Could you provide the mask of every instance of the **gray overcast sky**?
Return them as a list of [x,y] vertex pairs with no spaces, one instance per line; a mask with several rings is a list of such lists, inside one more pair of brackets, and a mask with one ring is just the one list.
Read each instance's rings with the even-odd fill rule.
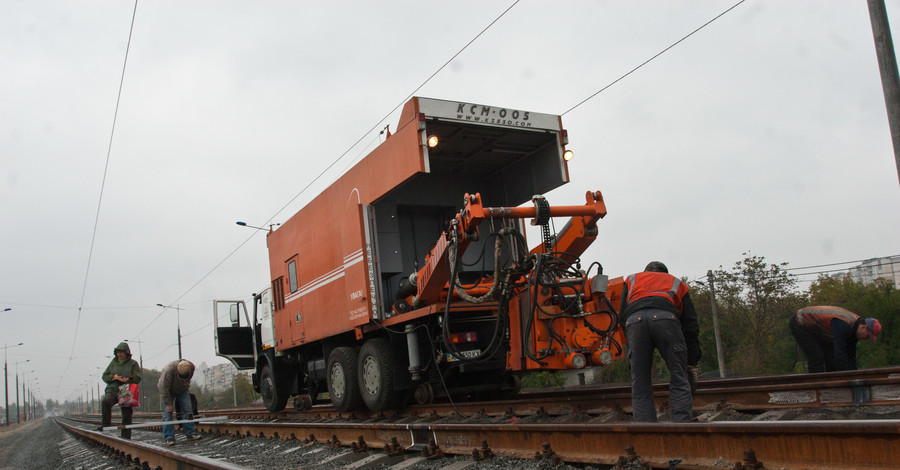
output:
[[[155,304],[180,304],[185,358],[219,364],[212,347],[212,298],[246,298],[269,283],[264,234],[234,225],[238,219],[254,225],[283,221],[379,142],[374,125],[509,6],[513,1],[255,2],[215,1],[156,1],[139,3],[101,204],[100,194],[133,6],[127,1],[0,1],[0,310],[0,345],[26,343],[8,350],[10,372],[28,372],[41,398],[69,399],[94,386],[114,346],[123,339],[140,339],[133,349],[147,367],[158,368],[176,357],[176,313]],[[721,265],[729,267],[747,251],[796,267],[900,254],[900,191],[865,1],[747,1],[697,34],[563,117],[576,158],[570,163],[571,183],[547,195],[551,204],[581,204],[586,190],[602,190],[610,211],[584,261],[599,261],[612,277],[638,271],[651,259],[664,260],[675,274],[696,278]],[[719,1],[521,1],[416,95],[550,113],[562,113],[735,3]],[[287,203],[363,135],[363,141],[295,201]],[[897,20],[900,2],[888,1],[888,14]],[[377,127],[396,126],[397,112]]]

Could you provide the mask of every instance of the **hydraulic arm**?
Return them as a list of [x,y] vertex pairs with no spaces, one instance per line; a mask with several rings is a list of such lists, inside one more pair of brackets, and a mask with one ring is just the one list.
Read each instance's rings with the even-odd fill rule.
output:
[[[534,207],[483,207],[480,194],[465,194],[465,208],[450,222],[450,228],[442,234],[437,243],[428,256],[424,267],[416,273],[417,293],[412,306],[434,303],[439,301],[447,286],[449,269],[449,249],[454,242],[457,256],[462,255],[470,242],[479,239],[478,224],[486,219],[519,219],[532,218],[532,225],[546,226],[550,217],[572,217],[550,247],[545,247],[547,251],[560,251],[577,258],[596,239],[597,231],[596,222],[607,214],[601,192],[586,192],[586,204],[582,206],[549,206],[541,196],[533,197]],[[541,251],[541,245],[531,251]]]

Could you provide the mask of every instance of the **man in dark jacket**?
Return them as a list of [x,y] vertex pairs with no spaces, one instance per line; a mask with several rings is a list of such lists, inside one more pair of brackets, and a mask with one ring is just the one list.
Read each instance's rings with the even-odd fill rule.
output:
[[[162,421],[172,421],[175,409],[174,403],[177,401],[181,410],[188,410],[183,412],[181,419],[193,419],[191,401],[189,392],[191,379],[195,369],[194,365],[189,361],[181,359],[171,362],[162,369],[158,385],[160,395],[165,407]],[[166,445],[175,445],[175,426],[170,424],[162,427]],[[188,439],[193,440],[201,438],[193,422],[183,424],[184,432]]]
[[[132,359],[129,346],[126,342],[121,342],[114,350],[114,357],[102,375],[102,379],[107,385],[101,404],[102,414],[101,427],[111,426],[111,409],[118,402],[119,392],[119,386],[131,383],[138,384],[141,380],[141,369],[138,363]],[[121,407],[122,425],[128,425],[132,423],[133,407]],[[121,438],[130,439],[131,435],[131,429],[121,429]]]
[[653,398],[651,374],[654,348],[658,349],[668,368],[670,375],[669,389],[672,421],[683,422],[692,420],[692,393],[696,386],[699,373],[697,367],[701,354],[699,344],[699,327],[696,314],[686,285],[677,278],[669,274],[666,266],[662,262],[655,261],[648,264],[644,272],[631,275],[625,279],[620,308],[620,322],[624,324],[632,373],[632,398],[633,420],[637,422],[657,422],[657,415]]
[[881,331],[881,324],[877,319],[871,318],[864,319],[858,315],[840,307],[832,306],[811,306],[798,310],[789,320],[789,328],[808,361],[808,371],[812,373],[832,371],[857,370],[856,347],[859,339],[868,339],[874,342]]

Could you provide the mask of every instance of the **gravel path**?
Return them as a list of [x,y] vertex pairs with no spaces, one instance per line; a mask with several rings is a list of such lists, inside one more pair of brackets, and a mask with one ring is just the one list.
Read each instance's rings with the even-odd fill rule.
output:
[[4,470],[35,469],[58,469],[60,464],[60,456],[57,444],[63,437],[63,430],[50,419],[38,419],[3,428],[0,432],[0,469]]
[[85,469],[122,470],[132,468],[110,460],[107,456],[89,448],[66,432],[51,418],[41,418],[18,425],[0,428],[0,470],[80,470]]

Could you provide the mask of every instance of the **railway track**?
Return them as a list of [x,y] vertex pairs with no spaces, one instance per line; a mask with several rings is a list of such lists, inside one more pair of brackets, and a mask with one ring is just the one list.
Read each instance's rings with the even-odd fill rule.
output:
[[[900,366],[855,371],[701,380],[693,401],[695,410],[731,409],[739,412],[760,413],[781,409],[814,408],[836,408],[852,406],[883,406],[900,405]],[[581,412],[597,415],[619,411],[630,413],[631,400],[630,385],[600,385],[526,390],[512,399],[502,401],[441,403],[410,406],[394,413],[399,417],[414,418],[485,414],[489,416],[527,417],[539,413],[555,416],[563,416]],[[304,420],[335,418],[371,419],[380,417],[384,413],[374,413],[367,410],[359,410],[349,414],[339,412],[329,405],[318,405],[307,411],[288,410],[274,414],[261,407],[215,410],[206,411],[206,415],[267,419],[274,417],[283,419]],[[654,394],[658,410],[667,408],[667,383],[654,384]]]
[[[589,466],[635,468],[638,462],[650,468],[792,468],[804,469],[900,468],[896,450],[900,445],[900,367],[843,373],[707,380],[702,382],[695,399],[698,422],[646,424],[629,422],[627,386],[578,387],[574,390],[525,392],[510,402],[418,405],[392,415],[359,413],[342,415],[322,405],[304,412],[269,413],[262,410],[223,410],[205,415],[227,415],[229,421],[198,424],[198,429],[214,440],[237,441],[251,439],[263,443],[260,448],[296,449],[297,455],[304,449],[322,448],[334,450],[341,460],[318,459],[301,468],[342,468],[367,460],[357,468],[439,468],[487,457],[518,459],[508,467],[494,465],[490,468],[527,468],[537,456],[545,463],[563,462],[581,469]],[[664,406],[664,384],[657,401]],[[450,463],[435,456],[452,456]],[[160,468],[182,468],[164,465]]]

